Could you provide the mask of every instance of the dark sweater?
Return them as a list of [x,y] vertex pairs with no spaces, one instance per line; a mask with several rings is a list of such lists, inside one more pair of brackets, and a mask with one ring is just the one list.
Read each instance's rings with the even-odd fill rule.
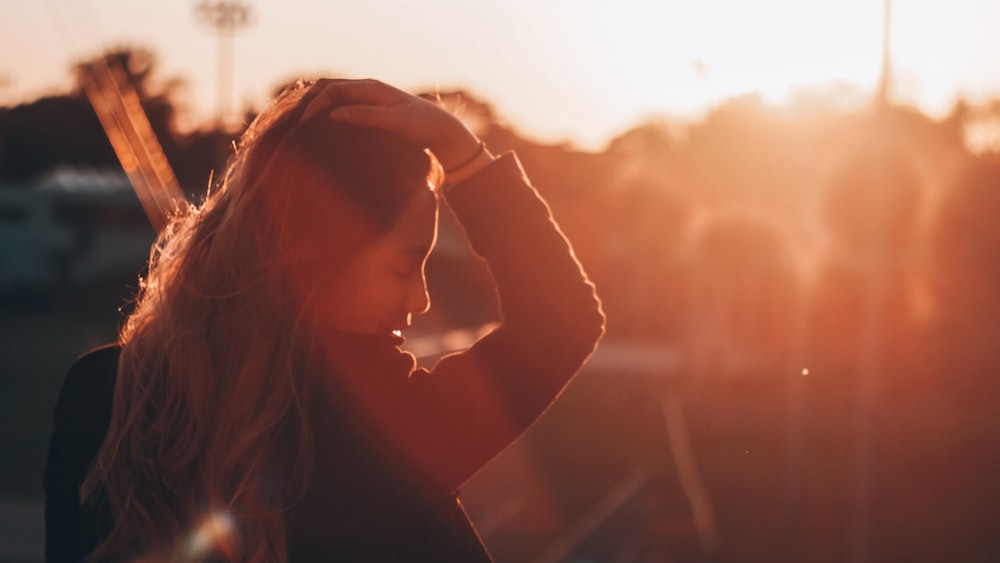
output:
[[[463,225],[474,250],[487,261],[494,276],[504,322],[467,351],[444,358],[430,371],[417,367],[413,356],[399,349],[400,338],[336,333],[324,337],[322,349],[310,363],[320,384],[313,396],[313,431],[317,448],[316,469],[306,495],[291,508],[287,516],[290,561],[403,561],[466,562],[491,560],[457,499],[459,487],[539,418],[582,365],[603,333],[603,316],[593,290],[541,198],[527,183],[515,157],[508,154],[448,193],[448,202]],[[45,471],[47,551],[48,561],[78,561],[93,548],[110,524],[109,516],[79,504],[78,488],[108,429],[119,349],[107,347],[86,354],[70,369],[54,409],[55,424]]]

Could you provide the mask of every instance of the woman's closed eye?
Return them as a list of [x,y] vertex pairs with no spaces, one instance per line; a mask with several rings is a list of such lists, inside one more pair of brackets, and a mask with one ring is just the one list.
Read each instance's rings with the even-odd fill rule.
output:
[[401,279],[408,280],[421,273],[422,271],[423,259],[423,255],[418,256],[414,255],[408,255],[406,258],[396,263],[393,268],[393,273]]

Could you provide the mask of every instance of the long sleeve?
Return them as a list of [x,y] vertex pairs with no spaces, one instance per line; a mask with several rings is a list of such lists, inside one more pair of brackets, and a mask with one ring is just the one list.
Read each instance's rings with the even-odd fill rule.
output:
[[108,521],[102,519],[102,515],[81,506],[79,488],[96,456],[109,424],[115,376],[120,349],[115,346],[107,346],[87,352],[77,360],[67,374],[53,410],[54,428],[50,439],[44,472],[46,546],[46,562],[79,562],[95,548],[99,537],[106,531]]
[[[415,369],[412,356],[398,351],[392,363],[360,377],[351,375],[346,381],[370,429],[424,479],[429,479],[437,490],[453,491],[533,424],[553,402],[591,354],[604,331],[604,318],[596,294],[544,201],[528,183],[515,156],[509,153],[448,193],[448,202],[463,226],[474,251],[488,263],[496,285],[503,323],[466,351],[442,359],[432,370]],[[348,373],[371,370],[371,365],[337,370]],[[359,359],[367,354],[352,354]]]

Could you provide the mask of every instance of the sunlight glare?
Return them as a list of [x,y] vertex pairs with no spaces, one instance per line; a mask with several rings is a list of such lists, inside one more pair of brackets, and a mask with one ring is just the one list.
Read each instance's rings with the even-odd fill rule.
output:
[[217,549],[230,556],[232,549],[232,534],[235,527],[231,517],[226,512],[215,512],[208,516],[194,532],[187,542],[185,553],[187,559],[199,559]]
[[587,54],[600,58],[594,63],[610,87],[628,83],[633,91],[617,91],[617,95],[636,97],[650,110],[668,105],[693,111],[742,93],[755,93],[771,104],[786,102],[794,88],[848,82],[873,90],[880,73],[882,20],[881,4],[863,0],[832,2],[817,0],[765,0],[751,3],[728,0],[717,0],[695,3],[664,2],[652,3],[635,0],[591,6],[589,26],[596,32],[600,49]]
[[964,128],[964,136],[966,144],[970,151],[979,154],[993,152],[1000,152],[1000,117],[986,117],[967,121]]

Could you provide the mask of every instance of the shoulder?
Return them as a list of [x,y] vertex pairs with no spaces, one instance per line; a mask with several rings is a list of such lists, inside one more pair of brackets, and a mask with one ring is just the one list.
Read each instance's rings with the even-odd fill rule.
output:
[[83,561],[84,557],[97,544],[97,529],[107,530],[97,520],[103,516],[81,507],[79,489],[94,461],[105,436],[110,420],[120,349],[117,345],[106,345],[88,351],[76,358],[65,376],[53,411],[54,421],[44,468],[46,556],[47,560]]
[[117,368],[118,361],[121,351],[121,347],[117,344],[106,344],[83,353],[76,358],[69,371],[69,375],[84,376],[79,374],[98,373],[103,373],[109,367]]
[[110,412],[121,349],[117,344],[109,344],[88,351],[78,357],[70,367],[61,387],[54,411],[56,419],[75,418],[79,415],[91,416],[95,413]]

